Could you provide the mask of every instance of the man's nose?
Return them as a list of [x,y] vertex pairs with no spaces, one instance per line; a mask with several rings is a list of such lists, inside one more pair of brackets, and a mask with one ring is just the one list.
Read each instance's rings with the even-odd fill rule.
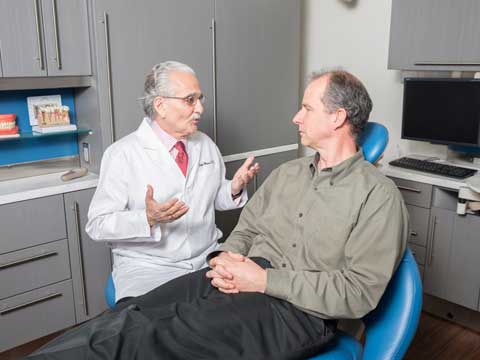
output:
[[292,121],[294,124],[299,125],[301,121],[301,110],[297,112],[293,118]]
[[195,108],[194,110],[200,114],[202,114],[204,110],[204,107],[200,100],[197,100],[196,105],[195,103]]

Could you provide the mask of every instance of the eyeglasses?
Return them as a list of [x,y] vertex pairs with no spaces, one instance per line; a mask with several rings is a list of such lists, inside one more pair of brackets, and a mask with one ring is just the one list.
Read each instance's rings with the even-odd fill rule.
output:
[[196,105],[199,100],[202,105],[205,103],[205,98],[204,94],[196,95],[198,94],[192,94],[184,97],[166,96],[161,96],[164,98],[170,99],[174,99],[183,100],[188,105],[193,107],[196,106]]

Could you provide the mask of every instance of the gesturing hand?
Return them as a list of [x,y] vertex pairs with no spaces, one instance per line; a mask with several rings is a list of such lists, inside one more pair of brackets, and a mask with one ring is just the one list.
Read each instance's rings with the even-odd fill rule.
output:
[[184,203],[175,198],[169,200],[163,203],[160,203],[153,199],[153,189],[151,185],[147,185],[147,189],[145,199],[147,220],[150,226],[152,226],[158,223],[166,223],[171,222],[176,220],[182,216],[189,210],[188,206]]
[[253,178],[259,171],[260,167],[258,163],[252,164],[255,157],[251,156],[247,158],[240,168],[237,171],[232,179],[231,188],[232,195],[238,194]]

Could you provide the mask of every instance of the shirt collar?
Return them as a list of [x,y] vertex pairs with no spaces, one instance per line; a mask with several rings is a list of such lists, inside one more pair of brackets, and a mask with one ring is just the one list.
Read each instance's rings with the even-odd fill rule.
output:
[[[161,127],[155,120],[151,120],[151,126],[153,131],[159,139],[161,142],[167,149],[170,152],[174,146],[178,141],[176,138],[169,134],[164,130]],[[185,146],[186,149],[187,147],[187,143],[186,139],[181,139]]]
[[[351,169],[359,163],[364,160],[363,152],[362,148],[358,148],[360,149],[352,156],[338,164],[332,167],[324,168],[319,172],[324,173],[329,173],[332,180],[335,179],[335,182],[341,180],[349,174]],[[309,166],[312,178],[318,170],[318,163],[320,155],[318,151],[311,159]]]

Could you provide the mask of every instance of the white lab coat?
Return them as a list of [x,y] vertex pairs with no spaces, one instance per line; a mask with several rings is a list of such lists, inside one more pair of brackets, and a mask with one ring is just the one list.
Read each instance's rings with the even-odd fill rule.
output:
[[[187,176],[184,177],[176,162],[151,128],[151,119],[145,118],[136,132],[125,137],[108,147],[103,156],[99,182],[89,209],[86,231],[92,239],[110,242],[113,248],[113,275],[116,291],[116,300],[129,296],[138,296],[176,277],[206,266],[205,256],[217,248],[217,240],[223,235],[215,224],[215,210],[228,210],[243,206],[247,200],[246,189],[239,200],[233,201],[231,194],[231,181],[225,180],[225,168],[222,157],[217,147],[209,137],[198,131],[187,138],[187,151],[189,158]],[[145,206],[145,197],[148,184],[152,185],[154,192],[154,199],[161,203],[175,197],[186,203],[189,207],[188,213],[171,223],[161,223],[151,229],[147,221]]]

